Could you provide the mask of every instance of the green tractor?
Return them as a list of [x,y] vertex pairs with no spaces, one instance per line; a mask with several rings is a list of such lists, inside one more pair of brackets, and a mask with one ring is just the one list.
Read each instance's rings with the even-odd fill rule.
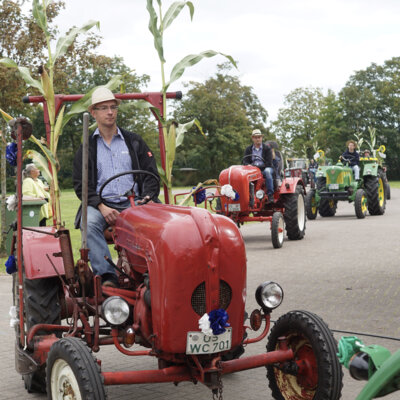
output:
[[317,177],[316,188],[309,191],[306,197],[306,211],[308,219],[316,219],[318,211],[322,217],[330,217],[335,215],[338,201],[343,200],[354,203],[356,218],[365,218],[368,210],[371,215],[383,215],[385,211],[386,201],[386,192],[385,173],[377,158],[373,157],[360,157],[360,178],[357,182],[353,176],[352,168],[348,165],[348,161],[343,159],[335,165],[319,167],[316,176]]

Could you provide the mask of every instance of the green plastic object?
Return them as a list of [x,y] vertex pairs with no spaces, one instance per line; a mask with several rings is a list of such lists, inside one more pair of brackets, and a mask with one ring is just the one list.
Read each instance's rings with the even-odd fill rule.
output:
[[[22,220],[23,226],[39,226],[39,217],[41,206],[47,202],[43,200],[26,200],[22,202]],[[10,254],[11,250],[11,245],[12,241],[13,231],[10,226],[17,218],[16,211],[10,211],[6,208],[6,225],[4,228],[5,231],[8,231],[5,242],[7,254]]]

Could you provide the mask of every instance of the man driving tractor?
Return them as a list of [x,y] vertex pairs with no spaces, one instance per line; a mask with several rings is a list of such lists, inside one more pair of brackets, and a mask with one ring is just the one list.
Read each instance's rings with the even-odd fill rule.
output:
[[353,140],[348,140],[346,143],[347,150],[342,154],[340,158],[345,161],[349,161],[349,165],[352,169],[354,174],[355,181],[360,179],[359,154],[356,150],[357,146],[356,142]]
[[274,193],[273,176],[274,171],[273,167],[274,151],[270,145],[262,142],[262,132],[258,129],[254,129],[251,136],[253,144],[249,146],[245,149],[243,163],[245,166],[250,164],[258,167],[261,171],[264,177],[266,185],[266,191],[268,198],[268,202],[272,202]]

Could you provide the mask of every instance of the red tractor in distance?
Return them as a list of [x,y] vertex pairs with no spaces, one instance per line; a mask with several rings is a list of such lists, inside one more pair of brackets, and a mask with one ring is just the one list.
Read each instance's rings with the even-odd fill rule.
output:
[[[246,222],[270,222],[271,236],[272,243],[274,248],[281,248],[283,244],[285,227],[287,235],[290,240],[299,240],[304,238],[306,226],[305,197],[306,189],[302,178],[297,176],[280,178],[280,172],[277,173],[278,178],[274,180],[274,197],[272,202],[268,201],[264,177],[258,167],[251,165],[234,165],[220,172],[218,185],[198,188],[194,194],[196,204],[196,194],[201,194],[197,198],[205,197],[205,208],[209,202],[212,210],[233,220],[239,227]],[[183,193],[175,196],[175,202],[178,197],[189,193]],[[212,193],[207,193],[208,189],[212,189]],[[201,196],[202,191],[207,194]]]
[[[18,217],[12,250],[15,258],[13,323],[16,335],[15,355],[16,369],[23,377],[27,391],[47,391],[48,399],[91,400],[106,399],[105,385],[170,382],[177,384],[182,381],[201,382],[212,390],[214,396],[222,400],[222,377],[226,374],[265,366],[274,399],[309,400],[338,400],[341,394],[342,372],[337,356],[337,344],[326,324],[315,314],[304,311],[292,311],[281,316],[270,331],[266,353],[240,358],[244,346],[263,340],[269,331],[272,311],[283,301],[283,291],[279,284],[269,281],[260,284],[255,293],[258,305],[245,326],[246,262],[245,248],[240,232],[232,220],[200,208],[152,203],[135,206],[133,189],[128,195],[132,205],[119,215],[110,238],[118,253],[118,260],[109,262],[114,266],[119,277],[119,288],[102,287],[100,276],[94,276],[89,268],[85,234],[85,194],[83,199],[81,259],[74,263],[68,230],[63,227],[26,227],[22,225],[21,195],[22,146],[23,128],[18,122],[15,126],[18,145]],[[94,355],[103,346],[111,346],[131,359],[132,370],[127,371],[104,371]],[[136,357],[155,357],[158,361],[158,370],[138,370],[135,366]],[[303,194],[289,183],[285,193],[295,195],[289,202],[296,203]],[[254,167],[245,167],[251,177],[250,183],[257,184],[260,177]],[[122,173],[137,176],[149,172],[137,170]],[[107,181],[100,190],[100,197],[106,184],[122,175],[118,174]],[[86,113],[83,124],[88,126]]]

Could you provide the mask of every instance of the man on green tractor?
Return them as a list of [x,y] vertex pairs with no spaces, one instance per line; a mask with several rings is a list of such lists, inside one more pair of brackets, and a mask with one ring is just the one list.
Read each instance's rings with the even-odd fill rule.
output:
[[348,140],[346,143],[347,150],[340,156],[341,160],[346,161],[348,162],[353,171],[355,180],[358,181],[360,178],[360,172],[359,161],[360,159],[359,154],[356,150],[357,146],[356,142],[353,140]]

